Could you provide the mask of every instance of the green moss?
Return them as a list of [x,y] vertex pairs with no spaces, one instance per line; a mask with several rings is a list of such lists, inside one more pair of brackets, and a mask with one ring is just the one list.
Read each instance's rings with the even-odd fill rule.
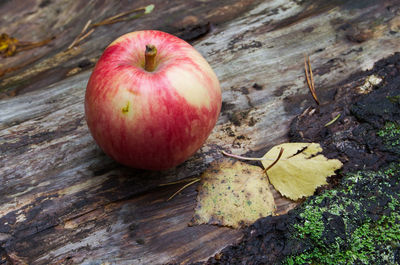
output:
[[400,95],[395,95],[397,96],[388,96],[387,98],[390,102],[395,103],[400,103]]
[[317,242],[321,237],[324,230],[324,225],[322,219],[322,212],[320,209],[316,209],[310,208],[313,206],[306,206],[304,212],[300,214],[300,217],[304,218],[305,222],[301,224],[295,224],[294,226],[299,233],[298,236],[303,239],[307,237],[311,238]]
[[371,261],[387,264],[396,264],[395,256],[393,254],[395,249],[400,243],[400,214],[393,212],[388,216],[383,216],[376,222],[372,222],[370,221],[363,224],[356,229],[351,237],[350,244],[351,248],[350,255],[347,260],[351,262],[358,260],[365,264],[371,264]]
[[[308,240],[312,247],[286,259],[283,264],[396,264],[400,257],[396,257],[396,251],[400,251],[400,164],[394,164],[380,171],[362,171],[346,175],[338,189],[326,191],[320,195],[308,199],[300,211],[300,221],[293,225],[293,237],[302,240]],[[377,209],[381,210],[376,214],[369,212]]]
[[377,135],[381,137],[383,140],[385,145],[389,147],[399,146],[400,144],[400,125],[396,123],[391,122],[387,122],[383,128],[377,132]]

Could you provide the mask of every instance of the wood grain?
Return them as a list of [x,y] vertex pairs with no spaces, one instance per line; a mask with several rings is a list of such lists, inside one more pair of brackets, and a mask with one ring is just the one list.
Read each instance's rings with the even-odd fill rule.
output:
[[[200,175],[211,162],[222,157],[219,151],[224,150],[237,154],[260,155],[274,145],[287,141],[287,132],[290,121],[305,108],[315,103],[306,86],[303,67],[304,54],[310,55],[318,96],[322,102],[332,98],[336,87],[352,74],[372,67],[375,61],[399,50],[400,14],[399,1],[302,1],[272,0],[268,1],[154,1],[156,7],[152,14],[125,24],[111,25],[94,32],[89,40],[77,48],[65,53],[65,48],[72,42],[89,18],[105,18],[123,10],[128,1],[113,6],[113,1],[86,2],[82,1],[32,1],[37,4],[25,8],[22,1],[6,1],[0,4],[0,12],[5,15],[0,18],[0,32],[10,32],[18,38],[36,41],[53,34],[58,36],[52,45],[19,53],[13,57],[0,60],[0,69],[18,65],[27,59],[36,59],[20,70],[4,75],[0,82],[0,88],[3,98],[0,102],[0,252],[3,260],[11,264],[142,264],[189,263],[207,259],[221,249],[240,240],[242,231],[203,225],[191,227],[186,226],[193,213],[196,195],[195,186],[188,188],[170,202],[165,200],[181,186],[179,184],[159,188],[160,184]],[[177,168],[162,172],[147,172],[120,166],[102,153],[89,134],[84,118],[83,104],[85,88],[93,63],[106,45],[118,36],[133,29],[156,28],[180,34],[192,26],[206,25],[209,21],[213,26],[191,41],[210,63],[220,80],[223,91],[223,109],[217,125],[204,146],[189,160]],[[274,192],[279,214],[284,214],[296,205]],[[87,64],[75,73],[66,74],[83,62]],[[148,1],[136,1],[129,6],[144,6]]]

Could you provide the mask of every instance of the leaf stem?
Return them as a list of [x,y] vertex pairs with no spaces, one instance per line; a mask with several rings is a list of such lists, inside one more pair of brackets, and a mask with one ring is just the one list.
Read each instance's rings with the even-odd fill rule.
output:
[[281,148],[279,153],[278,156],[274,162],[265,169],[265,172],[274,166],[280,159],[283,153],[284,149],[285,148]]
[[261,158],[253,158],[241,156],[228,153],[224,151],[221,151],[223,155],[234,158],[242,160],[254,161],[258,161],[265,160],[267,159]]

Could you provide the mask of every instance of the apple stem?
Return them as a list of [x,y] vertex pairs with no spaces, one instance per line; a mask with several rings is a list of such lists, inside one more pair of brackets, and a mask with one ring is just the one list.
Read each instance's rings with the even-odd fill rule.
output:
[[144,69],[149,72],[150,72],[154,71],[156,67],[156,63],[155,59],[157,52],[157,50],[155,46],[151,44],[147,44],[146,46],[145,55],[145,65]]

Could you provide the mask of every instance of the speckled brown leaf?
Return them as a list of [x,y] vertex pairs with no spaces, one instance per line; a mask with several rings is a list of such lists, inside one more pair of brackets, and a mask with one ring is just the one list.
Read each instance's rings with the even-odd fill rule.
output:
[[192,222],[192,224],[214,224],[236,228],[253,223],[259,218],[273,214],[275,210],[275,204],[273,196],[269,188],[269,183],[261,168],[243,163],[238,161],[234,162],[224,160],[221,162],[215,163],[203,173],[198,195],[197,200],[197,204]]

